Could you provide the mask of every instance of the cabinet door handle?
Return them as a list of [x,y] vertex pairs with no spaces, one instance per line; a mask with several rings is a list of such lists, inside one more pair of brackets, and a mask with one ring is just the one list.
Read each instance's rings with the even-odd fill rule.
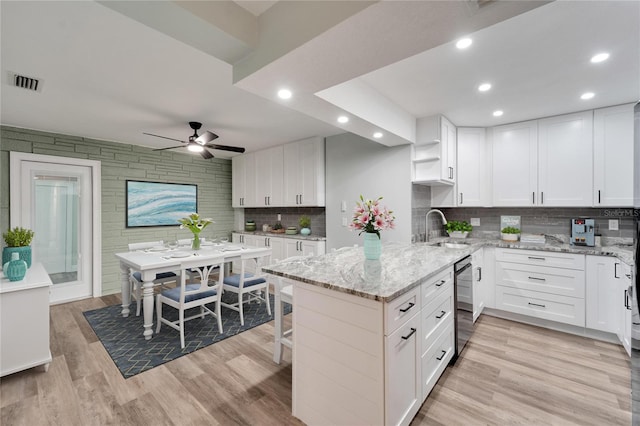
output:
[[628,296],[628,289],[625,289],[624,294],[624,302],[625,308],[629,309]]
[[619,263],[617,262],[615,263],[614,264],[614,278],[621,278],[618,275],[618,267]]
[[532,204],[536,205],[535,204],[535,192],[536,191],[532,192]]
[[528,302],[528,305],[541,307],[546,308],[546,305],[542,304],[539,304]]
[[461,191],[460,196],[460,205],[464,204],[463,203],[463,194]]
[[625,274],[625,276],[629,279],[631,279],[631,274]]
[[303,202],[303,194],[300,194],[300,204],[304,203]]
[[441,319],[446,313],[445,311],[440,311],[442,312],[438,315],[436,315],[437,320],[438,319]]
[[543,261],[547,259],[543,257],[528,256],[528,259],[535,260],[543,260]]
[[399,311],[404,313],[408,311],[416,305],[412,302],[410,302],[408,307],[403,309],[398,309],[401,310]]
[[441,355],[438,357],[435,358],[439,361],[441,361],[443,359],[447,352],[443,350],[441,350]]
[[479,283],[482,279],[482,267],[478,267],[478,281]]
[[436,287],[440,287],[441,286],[447,281],[444,280],[442,280],[434,285],[436,285]]
[[[630,285],[626,291],[628,295],[629,299],[630,298],[634,297],[632,296],[633,292],[633,289]],[[628,310],[632,310],[632,308],[631,303],[627,303],[627,308]]]
[[542,206],[544,203],[544,192],[541,192],[541,200],[540,202]]
[[547,280],[543,278],[533,277],[529,276],[528,279],[532,280],[545,281]]
[[405,336],[401,336],[402,339],[404,340],[408,340],[417,330],[416,328],[412,328],[409,330],[411,330],[409,334]]
[[602,203],[601,202],[601,190],[598,190],[598,204]]

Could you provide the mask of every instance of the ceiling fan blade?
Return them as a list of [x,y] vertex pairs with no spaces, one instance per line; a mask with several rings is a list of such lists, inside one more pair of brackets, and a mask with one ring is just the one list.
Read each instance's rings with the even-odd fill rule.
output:
[[219,136],[211,132],[207,131],[194,140],[202,145],[205,145],[214,140],[218,138]]
[[204,145],[209,148],[214,149],[228,151],[234,152],[243,153],[245,152],[245,148],[241,147],[227,146],[225,145],[209,144]]
[[186,143],[185,141],[177,139],[167,137],[143,132],[143,134],[152,136],[161,138],[175,141],[179,142]]
[[205,148],[203,148],[203,149],[200,153],[203,158],[206,159],[210,159],[215,157]]
[[153,151],[159,151],[171,149],[180,148],[184,148],[184,146],[175,146],[171,147],[158,149],[153,149]]

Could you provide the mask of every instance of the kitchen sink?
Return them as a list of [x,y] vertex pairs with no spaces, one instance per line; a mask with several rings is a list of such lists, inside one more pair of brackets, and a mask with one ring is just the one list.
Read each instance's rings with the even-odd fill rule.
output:
[[470,244],[463,242],[439,242],[433,245],[437,246],[454,249],[461,249],[468,248]]

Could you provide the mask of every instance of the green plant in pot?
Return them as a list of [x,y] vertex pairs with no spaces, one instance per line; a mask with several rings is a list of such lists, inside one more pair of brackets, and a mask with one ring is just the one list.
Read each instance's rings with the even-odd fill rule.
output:
[[502,240],[511,242],[516,241],[518,241],[520,233],[521,233],[520,229],[513,227],[506,227],[501,230],[501,236]]
[[31,267],[32,259],[32,251],[30,245],[34,237],[34,233],[32,230],[20,227],[15,227],[2,234],[6,245],[3,249],[2,254],[2,265],[8,262],[12,259],[12,253],[19,253],[19,258],[27,263],[27,267]]
[[303,235],[307,235],[311,234],[310,226],[311,222],[311,220],[308,216],[304,215],[299,218],[300,234]]
[[473,228],[468,222],[464,221],[448,221],[445,228],[450,237],[455,238],[466,238]]

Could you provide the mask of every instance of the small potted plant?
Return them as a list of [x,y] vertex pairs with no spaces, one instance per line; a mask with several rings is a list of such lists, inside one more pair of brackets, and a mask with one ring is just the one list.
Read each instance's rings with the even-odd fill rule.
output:
[[32,251],[30,245],[34,237],[34,233],[32,230],[20,227],[15,227],[2,234],[6,245],[3,249],[2,256],[2,263],[3,265],[11,260],[13,252],[19,253],[19,258],[27,263],[27,267],[31,267],[32,259]]
[[448,221],[445,227],[447,232],[451,238],[466,238],[472,230],[472,225],[465,221]]
[[311,220],[308,216],[304,215],[299,218],[300,234],[303,235],[310,235],[311,233],[310,227],[311,221]]
[[512,242],[518,241],[520,233],[520,229],[513,227],[506,227],[501,230],[501,237],[503,241]]

